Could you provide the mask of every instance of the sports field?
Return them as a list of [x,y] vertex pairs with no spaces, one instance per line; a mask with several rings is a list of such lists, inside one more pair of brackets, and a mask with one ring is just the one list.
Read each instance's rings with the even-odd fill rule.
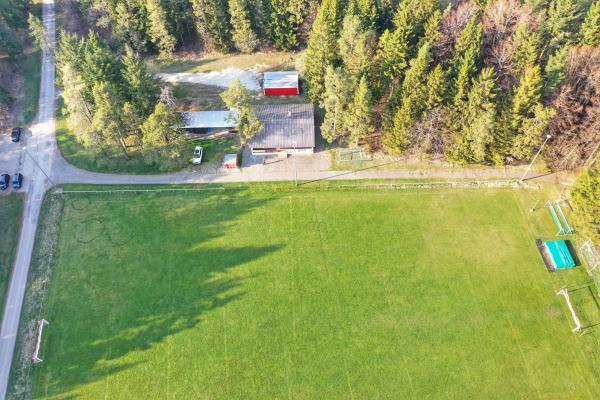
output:
[[[50,321],[42,345],[44,362],[30,370],[33,398],[74,399],[322,399],[480,398],[600,399],[600,326],[581,336],[570,333],[572,323],[563,299],[553,292],[564,283],[585,285],[588,279],[581,267],[551,275],[542,263],[533,240],[537,230],[554,231],[545,210],[528,212],[541,193],[510,189],[332,190],[289,190],[255,189],[181,193],[119,194],[65,194],[56,253],[44,317]],[[581,300],[592,291],[578,290]]]

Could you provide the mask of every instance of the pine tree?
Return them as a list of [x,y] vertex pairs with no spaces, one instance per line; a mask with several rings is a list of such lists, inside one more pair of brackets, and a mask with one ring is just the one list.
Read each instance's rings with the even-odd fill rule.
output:
[[[476,63],[478,63],[481,57],[481,50],[483,43],[483,26],[481,22],[478,22],[478,17],[475,15],[469,19],[465,27],[461,32],[456,42],[454,49],[454,60],[459,61],[467,54],[471,54],[473,57]],[[453,65],[459,65],[457,63]]]
[[562,82],[565,75],[564,70],[567,63],[568,51],[569,49],[566,45],[556,50],[548,59],[545,70],[544,83],[544,92],[547,94],[552,93]]
[[352,77],[357,79],[361,75],[367,73],[372,57],[372,52],[368,42],[372,32],[363,30],[359,17],[355,15],[347,15],[344,19],[343,26],[338,43],[339,54],[344,66],[346,70]]
[[169,57],[175,50],[177,41],[170,28],[167,13],[160,0],[146,0],[146,6],[148,14],[148,30],[149,36],[152,42],[158,49],[161,57]]
[[119,96],[118,89],[114,84],[107,82],[100,82],[93,86],[92,92],[94,103],[94,113],[92,119],[91,127],[98,138],[96,145],[109,154],[117,154],[119,151],[125,158],[129,158],[128,149],[126,139],[127,134],[123,123],[122,114],[123,106],[121,97]]
[[600,168],[597,160],[595,166],[590,168],[583,172],[578,178],[571,192],[571,198],[573,202],[574,215],[574,222],[577,228],[584,235],[597,242],[600,242]]
[[127,46],[125,55],[121,59],[123,65],[123,69],[122,73],[125,84],[126,97],[140,114],[145,117],[151,113],[160,93],[160,87],[158,81],[148,73],[145,65],[142,59],[129,48]]
[[512,127],[520,131],[523,120],[532,116],[534,108],[541,98],[541,93],[542,85],[540,67],[536,65],[525,72],[515,92],[512,105]]
[[472,78],[476,71],[476,63],[475,58],[472,52],[467,52],[460,61],[457,76],[454,85],[454,101],[453,105],[459,114],[462,110],[466,102]]
[[372,123],[373,113],[371,93],[369,87],[366,77],[362,75],[352,101],[350,105],[346,124],[351,145],[356,146],[367,137],[367,136],[372,130]]
[[520,77],[523,72],[534,65],[537,61],[539,57],[539,50],[541,39],[538,33],[531,30],[528,23],[522,23],[517,28],[514,34],[513,43],[512,69],[515,76]]
[[332,143],[337,140],[347,135],[348,107],[351,101],[352,85],[351,79],[347,75],[341,68],[334,69],[331,65],[327,67],[324,82],[325,90],[320,105],[325,111],[323,123],[321,126],[321,133],[323,137],[328,143]]
[[34,42],[39,49],[45,49],[49,48],[49,44],[47,38],[47,32],[40,18],[30,13],[29,12],[28,19],[28,28],[30,37],[34,40]]
[[147,164],[159,164],[161,170],[168,170],[176,167],[180,167],[186,163],[185,153],[187,149],[185,137],[176,127],[180,122],[178,113],[177,113],[162,102],[158,102],[153,112],[141,126],[144,159]]
[[600,0],[596,0],[590,7],[581,26],[579,34],[580,38],[580,43],[584,45],[595,46],[600,46]]
[[422,40],[432,44],[437,40],[440,34],[440,28],[443,15],[442,10],[436,10],[429,18],[425,24],[424,29],[424,34]]
[[484,68],[474,82],[472,87],[469,93],[464,115],[462,119],[462,128],[455,153],[455,157],[457,161],[466,162],[473,162],[480,163],[489,161],[491,152],[490,147],[494,140],[494,134],[496,118],[495,89],[496,91],[494,72],[493,68]]
[[346,15],[353,15],[358,17],[362,30],[366,31],[373,30],[377,27],[377,22],[378,18],[377,11],[377,0],[350,0],[348,6]]
[[408,66],[408,62],[410,55],[410,44],[409,40],[410,32],[410,25],[402,29],[397,29],[393,31],[386,30],[379,38],[378,47],[375,58],[375,63],[378,72],[375,84],[377,88],[381,91],[389,87],[390,83],[402,80],[403,73]]
[[410,145],[412,140],[411,135],[411,130],[416,120],[421,117],[427,106],[428,100],[428,90],[426,87],[428,76],[427,72],[431,61],[430,46],[426,42],[419,50],[418,54],[410,63],[410,67],[406,73],[402,86],[401,106],[398,108],[393,100],[388,105],[389,110],[393,113],[393,119],[391,128],[386,138],[385,143],[386,147],[392,151],[398,153],[405,151]]
[[552,0],[549,7],[545,24],[549,40],[550,48],[553,50],[563,45],[572,43],[575,37],[580,19],[580,8],[577,0]]
[[255,50],[259,43],[257,36],[251,24],[249,13],[249,6],[246,0],[229,0],[229,13],[231,17],[231,24],[233,28],[232,38],[236,48],[243,53],[250,53]]
[[536,103],[531,112],[532,116],[528,118],[523,119],[519,130],[519,134],[515,137],[512,153],[516,157],[521,159],[525,158],[528,159],[532,157],[535,149],[542,143],[543,138],[543,134],[549,125],[556,112],[552,107],[546,107],[540,103]]
[[304,17],[304,9],[306,5],[305,1],[301,0],[271,0],[271,36],[275,46],[278,50],[290,51],[296,49],[299,44],[299,29]]
[[325,89],[324,84],[325,73],[328,66],[332,65],[335,58],[335,53],[340,19],[341,17],[340,0],[324,0],[319,9],[314,23],[312,29],[305,55],[305,78],[308,88],[308,94],[311,99],[316,102],[321,100]]
[[231,33],[232,29],[227,8],[227,2],[224,0],[190,0],[192,4],[195,15],[197,19],[197,29],[205,44],[210,49],[216,50],[227,53],[232,50],[232,44]]
[[430,110],[439,106],[443,103],[446,90],[446,78],[440,63],[428,74],[426,86],[427,88],[427,93],[426,110]]
[[117,58],[113,54],[111,50],[105,42],[95,32],[90,31],[87,41],[83,42],[81,60],[79,68],[82,76],[86,83],[88,93],[91,93],[93,86],[99,82],[111,82],[120,86],[120,72]]

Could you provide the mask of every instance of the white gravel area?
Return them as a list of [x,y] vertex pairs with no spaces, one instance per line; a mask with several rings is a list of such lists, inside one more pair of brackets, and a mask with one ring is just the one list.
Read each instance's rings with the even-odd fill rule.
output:
[[166,82],[173,83],[197,83],[207,85],[217,86],[227,88],[233,80],[239,79],[244,86],[250,90],[259,92],[261,90],[260,79],[262,74],[255,69],[245,70],[237,68],[227,68],[220,71],[215,71],[203,73],[161,73],[157,74],[158,78]]

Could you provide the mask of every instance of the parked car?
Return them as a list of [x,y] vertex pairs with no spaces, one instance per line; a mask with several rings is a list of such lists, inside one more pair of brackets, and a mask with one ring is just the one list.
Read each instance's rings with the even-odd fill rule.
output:
[[203,148],[200,146],[196,146],[194,151],[194,155],[192,159],[192,163],[195,164],[201,164],[202,160],[203,152]]
[[13,185],[13,189],[20,189],[22,186],[23,176],[22,174],[17,172],[17,173],[14,174],[12,182]]
[[0,190],[4,190],[8,188],[8,186],[10,183],[10,176],[7,174],[1,174],[0,177]]
[[21,136],[22,130],[22,128],[18,127],[16,127],[12,129],[11,138],[12,142],[19,142]]

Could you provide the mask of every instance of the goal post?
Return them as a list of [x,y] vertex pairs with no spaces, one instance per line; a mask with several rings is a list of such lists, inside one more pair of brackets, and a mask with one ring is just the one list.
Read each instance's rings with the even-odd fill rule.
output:
[[43,362],[43,361],[39,356],[39,355],[41,344],[42,335],[44,326],[49,324],[48,320],[42,319],[38,321],[38,330],[36,344],[33,356],[33,360],[34,364],[35,364]]
[[575,311],[570,298],[568,291],[565,287],[564,287],[555,293],[558,295],[562,295],[565,299],[568,307],[572,316],[575,326],[572,330],[573,333],[577,332],[581,332],[582,328],[581,323]]

